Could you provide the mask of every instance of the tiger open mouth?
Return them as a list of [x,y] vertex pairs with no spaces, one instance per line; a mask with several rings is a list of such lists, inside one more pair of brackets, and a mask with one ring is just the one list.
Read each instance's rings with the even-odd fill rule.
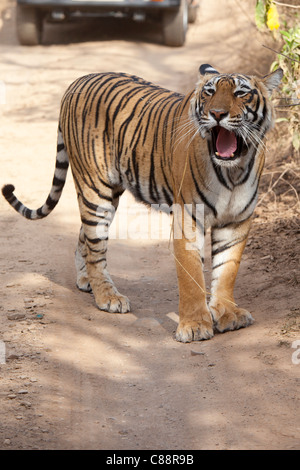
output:
[[216,126],[211,129],[212,142],[213,146],[213,151],[216,158],[220,160],[226,160],[230,161],[234,160],[240,156],[244,148],[245,144],[242,138],[234,132],[228,130],[220,126]]

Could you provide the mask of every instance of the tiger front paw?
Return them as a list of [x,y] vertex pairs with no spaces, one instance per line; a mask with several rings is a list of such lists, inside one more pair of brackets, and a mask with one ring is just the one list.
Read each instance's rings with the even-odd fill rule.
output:
[[89,282],[87,277],[85,276],[78,276],[77,278],[77,282],[76,284],[78,289],[84,292],[91,292],[92,290],[92,289]]
[[93,291],[95,298],[96,303],[99,309],[112,313],[125,313],[130,312],[130,304],[129,299],[125,296],[121,295],[117,290],[112,287],[95,293],[93,289]]
[[213,300],[209,306],[213,319],[214,323],[214,327],[217,331],[221,333],[246,327],[253,324],[254,320],[251,314],[246,310],[238,307],[234,304],[227,301]]
[[187,343],[187,342],[198,341],[209,339],[214,336],[212,322],[206,321],[192,321],[184,320],[179,323],[177,329],[175,339],[180,342]]

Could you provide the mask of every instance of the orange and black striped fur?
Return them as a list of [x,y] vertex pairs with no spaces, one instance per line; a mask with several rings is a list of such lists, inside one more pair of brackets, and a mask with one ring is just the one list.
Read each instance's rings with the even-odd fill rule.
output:
[[[185,96],[162,88],[137,77],[121,73],[94,73],[78,79],[67,90],[62,100],[58,131],[56,165],[52,187],[45,204],[36,210],[30,210],[17,199],[12,185],[6,185],[2,190],[4,197],[20,213],[29,219],[37,219],[47,216],[53,209],[61,196],[70,162],[77,192],[82,224],[76,254],[77,286],[84,291],[92,290],[97,305],[101,310],[124,313],[130,310],[129,299],[119,293],[108,272],[106,258],[108,230],[120,197],[126,188],[139,200],[148,204],[178,205],[185,216],[190,218],[194,230],[202,232],[211,226],[212,246],[212,281],[210,302],[207,306],[200,247],[182,229],[182,218],[174,222],[182,231],[182,237],[173,238],[180,296],[179,311],[180,320],[176,334],[177,341],[186,342],[211,338],[215,329],[222,332],[247,326],[253,322],[251,313],[236,306],[233,295],[234,283],[250,226],[251,216],[256,204],[259,179],[264,165],[264,135],[272,125],[274,112],[268,96],[279,84],[283,74],[280,69],[261,79],[236,73],[221,74],[207,64],[200,67],[200,79],[193,91]],[[204,203],[204,223],[196,217],[195,206]]]

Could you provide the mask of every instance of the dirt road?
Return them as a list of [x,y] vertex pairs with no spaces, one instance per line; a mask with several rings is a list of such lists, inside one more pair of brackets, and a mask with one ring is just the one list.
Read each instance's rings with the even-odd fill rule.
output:
[[[132,314],[112,315],[97,310],[91,295],[77,291],[75,284],[74,252],[80,224],[73,182],[70,173],[61,201],[51,216],[35,223],[24,220],[14,212],[1,197],[0,204],[0,340],[6,351],[6,362],[0,365],[0,449],[299,449],[299,363],[294,341],[300,341],[299,320],[299,237],[296,222],[282,220],[267,207],[257,209],[262,219],[256,219],[241,267],[236,288],[236,298],[241,306],[251,311],[256,321],[250,328],[215,336],[211,341],[188,344],[177,343],[174,338],[177,320],[178,295],[174,262],[165,241],[111,240],[109,252],[111,272],[120,290],[132,300]],[[0,80],[6,84],[6,104],[1,105],[0,126],[1,165],[0,184],[15,183],[17,196],[30,207],[37,208],[44,202],[51,184],[54,167],[57,124],[60,98],[68,84],[79,76],[94,71],[121,71],[138,75],[171,89],[185,92],[194,85],[199,64],[208,62],[223,71],[266,73],[273,56],[262,48],[247,6],[256,2],[242,2],[243,11],[235,0],[203,0],[198,22],[190,27],[186,47],[172,50],[160,44],[161,38],[153,26],[103,22],[96,31],[87,26],[47,26],[43,45],[35,48],[20,47],[17,43],[14,30],[14,1],[2,0],[0,4]],[[210,277],[208,262],[206,276]]]

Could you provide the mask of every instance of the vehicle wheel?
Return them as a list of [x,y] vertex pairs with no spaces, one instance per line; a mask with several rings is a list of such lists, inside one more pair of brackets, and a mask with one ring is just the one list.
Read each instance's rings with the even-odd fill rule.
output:
[[164,43],[168,46],[178,47],[184,45],[185,41],[188,24],[188,9],[186,0],[181,0],[180,6],[178,10],[172,11],[165,11],[163,18],[163,25]]
[[198,11],[198,5],[190,4],[188,7],[188,23],[192,24],[196,22]]
[[18,39],[21,45],[25,45],[32,46],[37,45],[41,43],[42,29],[42,17],[39,11],[36,9],[17,4],[17,14],[16,18],[17,32]]

